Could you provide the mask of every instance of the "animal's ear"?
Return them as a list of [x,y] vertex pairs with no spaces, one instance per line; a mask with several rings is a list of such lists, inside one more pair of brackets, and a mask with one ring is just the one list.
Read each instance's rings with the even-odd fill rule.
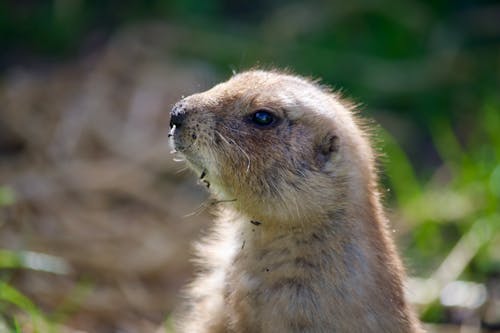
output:
[[334,153],[338,152],[339,148],[339,140],[338,136],[332,133],[328,133],[328,134],[322,137],[319,142],[316,151],[316,161],[319,168],[323,168],[330,159]]

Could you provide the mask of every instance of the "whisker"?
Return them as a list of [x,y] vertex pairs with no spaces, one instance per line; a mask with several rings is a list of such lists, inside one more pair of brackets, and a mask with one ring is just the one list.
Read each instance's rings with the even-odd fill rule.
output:
[[198,216],[202,213],[209,208],[210,208],[222,203],[227,203],[234,202],[238,199],[230,199],[224,200],[210,199],[210,198],[205,201],[197,208],[191,213],[189,213],[183,216],[183,218],[191,217],[194,216]]
[[[215,133],[228,145],[233,145],[237,147],[245,156],[248,162],[247,165],[246,172],[248,173],[250,168],[251,160],[249,156],[243,148],[239,145],[232,139],[228,139],[222,135],[219,131],[215,130]],[[230,140],[231,142],[228,141]]]
[[221,126],[225,129],[226,129],[235,133],[248,135],[251,133],[238,129],[234,128],[224,125]]
[[184,172],[190,168],[187,166],[185,166],[181,168],[175,172],[175,174],[179,174],[183,172]]
[[210,207],[210,205],[206,203],[208,202],[203,202],[199,207],[194,210],[194,211],[183,216],[183,218],[193,217],[194,216],[198,216],[202,213],[208,208]]

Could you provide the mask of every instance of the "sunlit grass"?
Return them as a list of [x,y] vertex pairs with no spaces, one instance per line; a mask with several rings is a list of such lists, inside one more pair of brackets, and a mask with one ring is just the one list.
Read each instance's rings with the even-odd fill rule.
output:
[[[4,249],[0,249],[0,333],[9,332],[23,332],[44,333],[59,332],[58,326],[67,316],[72,311],[77,307],[77,303],[82,299],[88,290],[88,286],[83,284],[76,288],[67,300],[49,315],[45,314],[32,300],[17,289],[10,282],[11,270],[30,270],[54,274],[69,274],[70,268],[66,262],[60,258],[46,254],[29,251],[17,251]],[[0,208],[15,204],[15,196],[13,191],[7,187],[0,187]]]
[[[21,332],[21,325],[18,318],[15,314],[21,312],[26,315],[33,332],[53,332],[53,326],[38,307],[27,297],[7,282],[7,279],[4,274],[0,278],[0,327],[3,331],[7,330],[11,332]],[[20,268],[33,268],[34,263],[33,260],[34,253],[26,254],[28,253],[18,253],[14,251],[0,249],[0,271],[7,269]],[[7,187],[0,187],[0,208],[5,206],[12,205],[15,201],[15,196],[12,190]]]
[[[500,250],[500,239],[498,235],[500,228],[500,105],[489,102],[477,114],[478,123],[472,124],[465,142],[458,139],[455,131],[450,122],[442,119],[431,124],[429,129],[432,135],[434,147],[443,163],[428,181],[417,179],[416,174],[406,155],[388,133],[382,133],[386,153],[389,160],[385,167],[398,215],[404,228],[408,228],[402,235],[403,248],[412,273],[420,278],[411,284],[422,295],[416,295],[414,299],[419,299],[424,320],[434,322],[444,321],[444,305],[439,303],[440,292],[447,286],[457,286],[452,282],[458,279],[483,282],[488,275],[500,269],[498,254]],[[446,173],[446,177],[438,176]]]

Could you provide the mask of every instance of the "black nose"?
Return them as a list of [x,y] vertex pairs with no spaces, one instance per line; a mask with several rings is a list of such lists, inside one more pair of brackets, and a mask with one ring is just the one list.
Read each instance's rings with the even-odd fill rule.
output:
[[186,117],[186,113],[183,104],[182,104],[174,106],[171,112],[170,127],[171,129],[175,124],[176,128],[182,127],[181,126],[184,121]]

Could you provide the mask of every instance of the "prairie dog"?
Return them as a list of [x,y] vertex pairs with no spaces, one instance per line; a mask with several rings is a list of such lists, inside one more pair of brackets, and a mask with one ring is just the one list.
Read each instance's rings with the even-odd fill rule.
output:
[[402,283],[404,271],[386,226],[387,222],[380,200],[373,153],[368,135],[357,123],[350,106],[333,93],[310,80],[276,71],[252,70],[238,74],[207,91],[184,98],[175,105],[171,113],[171,133],[175,149],[206,184],[219,204],[219,211],[211,235],[197,245],[197,261],[201,271],[188,288],[186,309],[178,321],[179,332],[217,332],[420,332],[420,325],[405,300]]

